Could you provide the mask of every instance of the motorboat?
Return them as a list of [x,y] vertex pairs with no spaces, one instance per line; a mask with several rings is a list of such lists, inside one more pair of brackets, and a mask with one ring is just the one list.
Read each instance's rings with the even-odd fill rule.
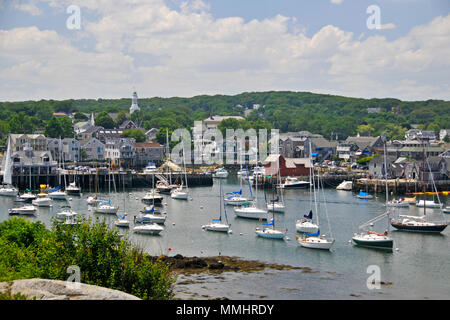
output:
[[81,195],[81,188],[77,186],[75,181],[71,183],[70,182],[68,187],[67,185],[66,191],[67,195]]
[[336,190],[351,191],[352,191],[353,183],[352,181],[344,181],[340,183],[336,188]]
[[145,224],[133,227],[133,231],[136,233],[144,234],[159,235],[164,229],[163,227],[155,223],[150,223],[152,224]]
[[154,163],[150,162],[149,162],[145,168],[143,172],[145,174],[150,174],[157,173],[161,172],[159,170]]
[[67,194],[66,192],[61,190],[56,190],[58,191],[49,192],[48,195],[52,200],[67,200]]
[[25,205],[25,206],[14,208],[9,209],[8,212],[11,215],[34,215],[36,212],[36,207],[33,205]]
[[393,199],[395,200],[388,201],[386,205],[389,207],[409,207],[409,202],[402,201],[404,200],[402,199]]
[[150,204],[156,203],[157,204],[161,203],[163,199],[163,196],[155,189],[151,189],[153,190],[148,191],[141,200],[143,203]]
[[52,200],[48,195],[47,193],[38,193],[36,199],[32,200],[32,204],[39,207],[47,207],[52,206]]
[[116,214],[118,211],[119,207],[117,206],[112,205],[110,201],[100,201],[97,206],[95,210],[95,212],[100,213],[112,214]]
[[290,177],[289,175],[285,180],[280,186],[280,188],[285,189],[301,189],[310,187],[310,182],[306,181],[302,181],[295,177]]
[[362,191],[356,196],[360,199],[371,199],[374,197],[366,192],[362,192]]
[[164,194],[170,194],[171,190],[177,187],[180,187],[177,185],[171,185],[166,183],[162,181],[158,181],[156,184],[156,188],[159,193]]
[[426,206],[428,208],[442,208],[443,205],[439,203],[436,203],[432,200],[419,200],[416,204],[417,207],[422,207],[422,208]]
[[228,172],[226,169],[222,168],[219,168],[215,170],[212,175],[213,178],[227,178],[229,173]]
[[72,218],[78,215],[78,213],[72,210],[70,206],[62,206],[63,210],[60,212],[56,213],[56,215],[58,218],[69,219],[67,218]]
[[20,200],[23,200],[25,202],[33,202],[31,201],[37,198],[37,196],[36,195],[30,192],[26,192],[26,193],[21,194],[18,196]]

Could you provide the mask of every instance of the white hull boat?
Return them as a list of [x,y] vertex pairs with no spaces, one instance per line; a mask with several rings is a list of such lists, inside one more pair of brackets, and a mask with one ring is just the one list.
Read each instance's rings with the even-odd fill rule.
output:
[[409,207],[409,202],[405,202],[402,200],[391,200],[393,201],[389,201],[387,204],[388,207]]
[[29,206],[25,206],[16,208],[9,209],[8,211],[10,215],[18,214],[21,215],[34,215],[36,212],[36,207],[32,205],[27,205]]
[[312,236],[310,237],[302,238],[298,237],[297,241],[302,247],[314,249],[326,250],[330,250],[334,242],[334,238],[333,240],[329,240],[324,237],[321,236],[317,237]]
[[171,198],[176,199],[183,200],[187,200],[188,198],[188,193],[184,191],[183,190],[182,188],[178,188],[171,191]]
[[141,223],[149,223],[164,224],[166,220],[166,216],[165,216],[158,214],[152,214],[148,213],[141,216],[136,217],[136,222]]
[[276,202],[274,203],[267,203],[267,210],[271,212],[285,212],[285,207],[283,203]]
[[102,204],[98,205],[95,211],[98,213],[115,214],[116,214],[119,208],[118,206],[114,206],[109,204]]
[[22,194],[19,196],[20,200],[22,200],[26,202],[30,202],[38,197],[36,195],[29,192],[27,193]]
[[274,239],[283,239],[285,236],[285,232],[280,231],[275,229],[267,228],[263,228],[265,229],[258,229],[254,232],[260,237]]
[[306,233],[315,233],[319,230],[319,226],[311,221],[307,220],[297,220],[296,225],[296,230],[297,232]]
[[234,196],[232,197],[228,197],[224,199],[224,200],[226,204],[231,205],[238,206],[249,201],[250,200],[244,197]]
[[311,183],[307,181],[302,181],[294,177],[287,177],[285,181],[285,182],[280,185],[280,188],[285,189],[302,189],[310,187]]
[[157,224],[146,224],[141,226],[136,226],[132,229],[135,233],[146,234],[157,235],[161,233],[161,232],[165,229]]
[[443,208],[443,212],[446,213],[450,213],[450,206],[447,206],[444,210]]
[[221,169],[217,169],[212,175],[213,178],[227,178],[229,173],[226,170],[222,168]]
[[357,245],[365,247],[373,248],[386,249],[392,249],[393,245],[393,240],[386,235],[388,234],[366,233],[359,233],[361,234],[356,234],[352,237],[352,241]]
[[90,205],[96,205],[101,201],[95,196],[91,196],[87,198],[87,204]]
[[422,209],[425,205],[428,208],[442,208],[442,204],[436,203],[435,202],[431,200],[426,200],[424,203],[424,200],[419,200],[416,204],[417,207],[422,207]]
[[129,228],[130,224],[130,221],[127,220],[123,218],[124,219],[120,218],[114,221],[115,226],[119,227],[128,228]]
[[220,223],[212,223],[210,224],[209,224],[202,226],[202,229],[209,231],[225,232],[229,232],[229,230],[230,226],[226,224]]
[[78,215],[78,213],[70,209],[67,209],[57,213],[56,216],[59,218],[63,218],[65,219],[72,218]]
[[47,196],[49,195],[45,194],[38,194],[37,198],[34,200],[32,200],[32,204],[39,207],[48,207],[52,206],[52,199]]
[[48,194],[49,198],[53,199],[54,200],[67,200],[67,193],[63,191],[55,191],[53,192],[49,192]]
[[336,187],[336,190],[351,191],[352,191],[352,187],[353,185],[352,181],[344,181]]
[[234,210],[236,216],[244,218],[254,219],[258,219],[267,220],[267,216],[268,214],[266,210],[260,209],[254,206],[248,206],[250,207],[243,206],[238,208],[235,207]]
[[18,190],[13,187],[12,188],[4,187],[5,188],[0,188],[0,196],[14,197],[17,196],[18,192]]

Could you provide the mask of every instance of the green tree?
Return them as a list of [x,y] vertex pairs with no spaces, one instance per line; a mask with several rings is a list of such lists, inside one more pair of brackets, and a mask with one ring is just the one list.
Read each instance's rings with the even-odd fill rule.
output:
[[24,112],[20,112],[13,115],[8,122],[10,133],[33,133],[36,127],[32,120],[31,121],[31,117],[27,116]]
[[127,117],[125,112],[124,111],[120,111],[118,114],[117,119],[116,117],[115,123],[116,127],[119,127],[123,122],[127,120]]
[[129,129],[123,131],[122,136],[125,137],[133,138],[137,141],[135,142],[144,142],[147,140],[147,136],[141,130],[137,129]]
[[108,113],[103,111],[98,114],[95,120],[95,125],[98,126],[104,127],[106,129],[113,129],[115,126],[115,124],[113,120],[108,114]]
[[59,138],[59,137],[63,138],[64,136],[64,131],[62,127],[60,122],[56,117],[52,117],[48,122],[45,128],[44,133],[45,136],[51,138]]

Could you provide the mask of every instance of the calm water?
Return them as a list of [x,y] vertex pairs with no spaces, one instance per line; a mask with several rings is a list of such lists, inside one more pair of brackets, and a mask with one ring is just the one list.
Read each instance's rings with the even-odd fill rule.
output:
[[[171,199],[169,195],[164,195],[164,209],[167,213],[165,229],[159,236],[140,235],[129,232],[129,239],[153,255],[162,254],[192,256],[214,256],[219,255],[236,256],[248,259],[312,268],[312,272],[305,273],[301,270],[269,271],[250,273],[224,273],[220,275],[209,275],[179,276],[175,289],[177,297],[202,299],[220,297],[237,299],[450,299],[450,262],[449,227],[440,235],[420,234],[392,231],[391,235],[394,240],[394,252],[386,252],[353,246],[349,241],[359,225],[384,212],[384,198],[362,201],[350,192],[328,189],[324,190],[332,234],[336,240],[331,252],[301,248],[296,241],[295,221],[310,211],[310,196],[308,190],[287,190],[284,194],[286,213],[275,213],[275,221],[277,229],[287,229],[288,241],[258,238],[254,233],[255,227],[262,227],[261,222],[234,217],[232,206],[227,207],[228,219],[231,224],[232,234],[203,231],[200,227],[219,215],[219,183],[217,179],[212,187],[189,188],[191,200],[187,201]],[[139,189],[111,195],[111,200],[120,206],[119,213],[123,212],[124,200],[130,221],[144,206],[141,200],[146,190]],[[77,212],[107,220],[113,226],[114,215],[95,214],[89,208],[85,200],[91,193],[85,192],[82,197],[72,197],[71,206]],[[367,268],[370,264],[380,266],[381,280],[392,284],[382,285],[381,289],[369,290],[366,283],[368,277]],[[50,220],[61,208],[65,202],[55,201],[53,208],[39,208],[37,216],[25,218],[31,220],[40,220],[50,226]],[[19,204],[8,198],[0,198],[0,220],[9,219],[7,209]],[[235,177],[223,181],[224,193],[239,190],[239,182]],[[328,233],[328,225],[324,213],[320,218],[322,233]],[[418,207],[398,209],[405,214],[418,215]],[[375,226],[381,233],[387,226],[387,221],[382,221]],[[259,190],[259,205],[264,205],[264,193]],[[427,214],[439,217],[438,211],[427,210]],[[321,207],[324,210],[323,197],[320,193]],[[244,183],[243,194],[249,195]],[[121,233],[127,233],[127,229],[122,229]]]

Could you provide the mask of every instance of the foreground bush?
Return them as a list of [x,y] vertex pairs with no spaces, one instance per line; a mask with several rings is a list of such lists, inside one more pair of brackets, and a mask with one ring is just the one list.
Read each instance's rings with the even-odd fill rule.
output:
[[81,273],[81,282],[123,291],[143,299],[169,299],[173,298],[172,287],[174,279],[171,275],[167,264],[159,260],[152,262],[149,256],[140,249],[133,246],[125,239],[121,239],[117,230],[111,229],[103,222],[94,222],[81,218],[77,225],[67,225],[55,220],[50,231],[40,222],[29,222],[22,218],[13,217],[8,220],[0,223],[0,281],[6,281],[30,278],[40,278],[66,280],[69,276],[66,269],[72,265],[79,266]]

